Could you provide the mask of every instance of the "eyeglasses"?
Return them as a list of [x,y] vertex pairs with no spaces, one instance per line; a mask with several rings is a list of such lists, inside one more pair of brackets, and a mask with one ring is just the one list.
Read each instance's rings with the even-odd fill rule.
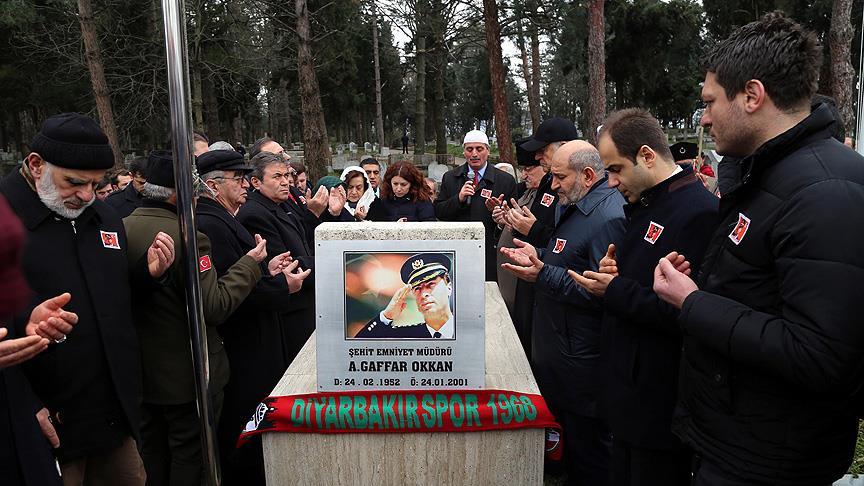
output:
[[218,179],[226,181],[231,181],[238,182],[238,183],[242,182],[245,178],[244,176],[240,175],[241,176],[229,177],[218,177],[214,179]]

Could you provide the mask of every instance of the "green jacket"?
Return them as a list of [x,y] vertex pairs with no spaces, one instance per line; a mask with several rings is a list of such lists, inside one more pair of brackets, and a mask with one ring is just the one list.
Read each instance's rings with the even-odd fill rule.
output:
[[[142,357],[144,403],[167,405],[187,403],[196,400],[195,383],[185,296],[178,217],[168,204],[148,203],[148,207],[140,207],[123,220],[126,229],[128,244],[127,256],[130,263],[138,263],[141,258],[146,258],[146,252],[159,230],[169,234],[175,242],[175,261],[159,282],[142,275],[132,281],[132,315],[138,332]],[[261,266],[248,255],[242,256],[222,277],[218,276],[212,262],[210,240],[198,231],[199,277],[209,353],[210,392],[214,395],[223,389],[228,380],[230,371],[227,356],[216,326],[226,320],[246,298],[261,276]]]

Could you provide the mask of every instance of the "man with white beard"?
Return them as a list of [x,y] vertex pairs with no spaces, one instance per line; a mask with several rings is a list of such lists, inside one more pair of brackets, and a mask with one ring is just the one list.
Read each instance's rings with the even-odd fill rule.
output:
[[[22,263],[35,303],[66,292],[73,296],[65,309],[78,315],[75,332],[55,339],[47,351],[22,366],[38,398],[49,412],[40,418],[42,429],[55,430],[60,442],[56,452],[65,484],[144,484],[144,469],[136,443],[140,422],[141,371],[137,337],[131,321],[129,279],[160,278],[173,261],[173,241],[165,234],[157,235],[146,253],[131,269],[127,263],[124,226],[115,211],[95,197],[94,187],[114,163],[114,157],[106,136],[93,119],[74,113],[65,113],[47,119],[30,144],[30,151],[20,169],[0,181],[0,191],[25,227],[27,234]],[[19,334],[23,336],[32,305],[12,321]]]

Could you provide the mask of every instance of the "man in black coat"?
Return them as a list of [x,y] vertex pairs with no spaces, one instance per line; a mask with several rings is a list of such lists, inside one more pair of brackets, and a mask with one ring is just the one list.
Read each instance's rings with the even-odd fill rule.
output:
[[[219,326],[231,368],[231,374],[224,391],[224,399],[218,432],[223,477],[224,483],[264,484],[264,472],[260,441],[253,446],[236,449],[237,436],[261,399],[268,396],[291,362],[283,353],[284,334],[288,328],[280,323],[279,312],[287,310],[292,299],[291,290],[299,290],[304,278],[310,273],[306,272],[272,277],[266,272],[241,306]],[[233,216],[246,200],[249,183],[244,176],[252,170],[237,151],[213,150],[197,156],[196,164],[204,184],[196,208],[196,227],[210,239],[213,263],[218,275],[225,275],[232,265],[256,245],[255,239]]]
[[132,160],[129,165],[129,170],[132,180],[123,190],[110,194],[105,201],[110,206],[116,210],[121,219],[131,214],[136,208],[141,206],[143,201],[141,191],[146,180],[146,173],[147,157],[139,157]]
[[489,152],[489,140],[485,133],[478,130],[472,130],[466,134],[463,144],[464,154],[468,162],[445,173],[435,205],[436,218],[443,221],[478,221],[483,223],[485,228],[485,281],[497,281],[496,254],[496,245],[498,238],[498,229],[486,201],[493,197],[508,201],[516,195],[516,180],[511,176],[487,163]]
[[585,289],[603,299],[604,309],[602,359],[604,368],[601,405],[613,433],[612,471],[613,483],[617,486],[645,485],[670,486],[690,484],[691,454],[672,433],[671,420],[677,396],[678,373],[682,336],[676,322],[678,310],[660,299],[651,289],[656,261],[676,250],[689,257],[691,271],[698,271],[702,256],[716,222],[718,199],[706,190],[688,165],[682,168],[675,162],[660,124],[645,110],[629,109],[613,113],[604,122],[599,137],[599,151],[609,176],[609,185],[618,188],[626,197],[627,232],[609,250],[600,267],[610,273],[585,272],[584,276],[572,271],[571,276]]
[[811,111],[810,100],[818,81],[822,48],[814,35],[778,12],[744,26],[713,48],[705,60],[707,74],[701,95],[707,106],[700,123],[710,128],[720,154],[740,157],[741,179],[720,200],[719,219],[695,281],[673,268],[669,260],[660,260],[653,286],[662,299],[682,309],[678,321],[684,332],[681,397],[672,430],[702,458],[693,484],[754,484],[799,485],[830,484],[847,471],[855,448],[864,358],[864,335],[857,309],[861,301],[864,258],[859,246],[864,234],[864,165],[862,157],[831,137],[834,120],[824,104]]
[[[68,113],[48,118],[30,145],[32,152],[27,156],[21,169],[7,176],[0,184],[0,190],[27,229],[27,241],[23,258],[24,271],[34,295],[34,303],[67,292],[74,296],[66,308],[79,316],[74,335],[57,339],[58,345],[23,366],[35,393],[47,409],[57,433],[60,447],[56,451],[65,480],[75,483],[92,481],[110,484],[144,484],[144,470],[136,444],[140,421],[141,371],[138,343],[130,314],[130,275],[162,276],[168,265],[152,259],[162,248],[157,241],[133,269],[127,265],[125,229],[115,211],[96,199],[93,188],[115,161],[107,138],[96,123],[83,115]],[[20,335],[26,334],[27,313],[13,321]]]
[[623,209],[624,201],[620,194],[608,186],[602,163],[596,149],[585,141],[570,141],[555,152],[552,165],[553,187],[558,193],[562,208],[553,236],[545,248],[538,249],[527,243],[519,242],[516,249],[506,248],[501,251],[516,264],[506,263],[502,266],[523,279],[535,282],[536,294],[533,321],[533,368],[541,391],[564,431],[564,461],[568,471],[569,484],[600,486],[608,484],[610,434],[597,406],[599,381],[597,377],[599,361],[602,308],[600,302],[577,285],[567,274],[568,269],[580,272],[597,267],[609,244],[623,235],[625,221]]
[[[299,261],[300,270],[314,270],[314,248],[306,236],[304,220],[286,207],[285,202],[290,198],[292,181],[289,166],[281,157],[269,152],[260,152],[251,159],[252,171],[250,177],[254,190],[237,212],[237,219],[250,233],[261,235],[267,242],[267,253],[273,255],[290,251],[293,259]],[[291,299],[281,315],[281,321],[285,327],[283,351],[286,360],[290,363],[315,329],[314,274],[303,281],[301,288]],[[342,207],[334,206],[328,209],[340,214],[344,206],[344,198],[341,198]],[[339,199],[340,191],[333,190],[330,198]]]

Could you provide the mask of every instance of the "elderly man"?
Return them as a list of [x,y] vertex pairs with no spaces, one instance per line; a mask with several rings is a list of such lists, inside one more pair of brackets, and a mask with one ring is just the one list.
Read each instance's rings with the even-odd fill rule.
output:
[[719,154],[739,158],[740,177],[720,201],[719,218],[695,282],[664,259],[655,271],[654,290],[665,300],[682,310],[678,322],[684,333],[681,394],[672,430],[702,458],[693,484],[830,484],[848,470],[854,450],[861,405],[864,335],[857,309],[863,296],[860,287],[864,258],[859,246],[864,231],[864,159],[830,136],[835,122],[827,106],[821,105],[811,112],[810,100],[818,84],[822,48],[814,34],[777,12],[742,27],[711,49],[704,61],[707,71],[701,97],[707,105],[700,123],[709,128]]
[[[287,329],[279,325],[279,312],[287,310],[292,298],[290,294],[300,289],[303,279],[311,272],[291,273],[299,265],[296,260],[287,267],[288,275],[266,276],[260,280],[244,303],[219,326],[231,367],[231,375],[225,389],[225,399],[218,432],[223,478],[226,483],[263,481],[263,464],[259,446],[257,454],[235,449],[238,435],[259,401],[271,391],[290,363],[282,352],[283,334]],[[255,238],[233,217],[246,201],[249,182],[245,177],[252,169],[244,160],[242,155],[232,150],[212,150],[198,157],[196,163],[203,182],[196,208],[196,227],[211,241],[213,264],[218,275],[225,275],[233,264],[256,246]]]
[[598,144],[611,186],[617,188],[627,200],[628,229],[623,238],[610,247],[600,266],[607,273],[585,272],[583,276],[571,270],[571,276],[588,291],[603,298],[605,312],[603,354],[606,367],[602,392],[602,408],[613,433],[613,484],[622,486],[639,485],[690,485],[691,454],[672,433],[671,422],[677,396],[678,373],[682,342],[682,335],[676,323],[678,310],[659,299],[652,289],[655,263],[677,249],[690,257],[690,271],[696,272],[716,221],[718,199],[705,189],[689,165],[683,168],[676,164],[659,122],[645,110],[629,109],[613,113],[604,121]]
[[[154,484],[199,484],[202,476],[201,441],[186,306],[183,266],[179,262],[171,266],[162,282],[140,281],[135,283],[132,301],[132,313],[139,335],[143,365],[144,392],[143,397],[142,451],[148,479]],[[256,246],[240,258],[220,277],[214,268],[210,240],[200,232],[197,236],[199,257],[198,263],[204,318],[210,329],[207,336],[210,365],[210,388],[217,418],[221,407],[222,391],[229,377],[228,360],[216,327],[231,315],[244,300],[263,274],[259,264],[266,257],[265,242],[259,238]],[[129,239],[128,262],[137,262],[147,250],[145,243],[161,232],[171,235],[174,240],[180,241],[173,173],[173,158],[171,152],[157,151],[150,154],[148,165],[148,183],[143,187],[144,204],[123,221]],[[278,274],[287,264],[287,256],[281,255],[272,260],[266,270],[272,275]]]
[[[421,339],[453,339],[455,334],[455,325],[450,304],[450,299],[453,291],[450,275],[452,264],[448,256],[438,253],[423,253],[409,257],[401,267],[400,274],[405,285],[394,294],[386,308],[362,328],[355,337],[360,338],[398,338]],[[410,325],[396,326],[392,325],[401,315],[406,305],[406,301],[409,294],[413,295],[415,303],[424,320]]]
[[505,263],[504,267],[529,282],[535,282],[536,294],[533,321],[533,368],[542,392],[564,430],[565,460],[571,484],[606,485],[609,479],[610,434],[597,406],[602,304],[576,284],[567,274],[567,270],[583,271],[596,268],[606,252],[608,244],[624,235],[624,200],[619,193],[607,185],[603,164],[596,149],[585,141],[571,141],[561,146],[553,157],[551,172],[553,176],[552,188],[557,191],[561,205],[555,230],[546,249],[539,249],[516,239],[517,248],[505,248],[501,251],[516,264]]
[[120,217],[124,218],[133,212],[135,208],[140,207],[143,199],[141,195],[141,191],[146,180],[147,157],[139,157],[132,160],[129,165],[129,170],[132,180],[123,190],[114,192],[107,197],[105,201],[108,205],[112,206]]
[[[30,145],[32,152],[28,154],[21,169],[7,176],[0,184],[0,190],[26,228],[27,236],[22,265],[36,302],[68,292],[74,298],[64,307],[78,316],[75,332],[68,337],[57,335],[51,351],[43,353],[23,366],[37,396],[47,409],[43,429],[55,429],[60,443],[57,453],[65,484],[144,484],[144,471],[136,443],[140,423],[140,358],[137,338],[130,315],[130,278],[160,277],[173,259],[173,242],[165,235],[153,233],[145,243],[139,259],[128,263],[126,234],[117,213],[95,198],[94,187],[114,163],[114,157],[106,136],[92,119],[75,113],[65,113],[47,119]],[[29,334],[25,328],[27,318],[16,318],[14,323],[19,335]]]
[[464,135],[463,148],[466,163],[455,168],[444,174],[438,196],[435,202],[435,212],[438,219],[444,221],[478,221],[484,224],[486,237],[485,280],[495,282],[497,278],[496,261],[496,243],[498,239],[498,229],[485,200],[496,197],[500,200],[509,200],[516,196],[516,183],[513,177],[487,163],[489,152],[489,140],[485,133],[478,130],[473,130]]

